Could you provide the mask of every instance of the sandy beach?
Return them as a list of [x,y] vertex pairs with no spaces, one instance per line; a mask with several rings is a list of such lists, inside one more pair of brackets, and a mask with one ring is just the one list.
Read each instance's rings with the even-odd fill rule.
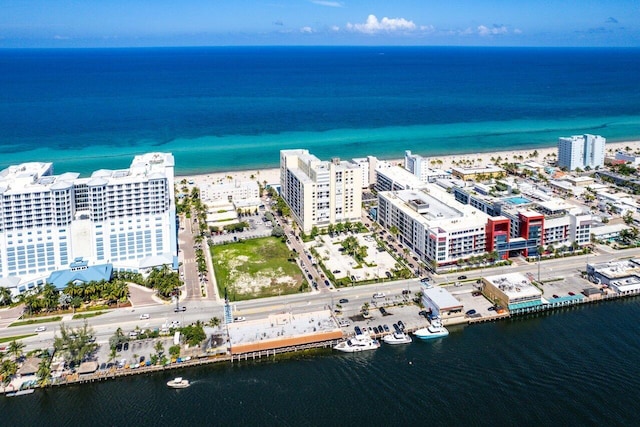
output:
[[[485,166],[498,161],[498,163],[532,160],[542,163],[545,157],[557,155],[557,146],[552,147],[492,152],[460,154],[446,156],[428,157],[434,168],[449,169],[454,166]],[[280,168],[269,168],[265,169],[257,169],[209,173],[194,175],[184,175],[176,176],[176,184],[184,179],[188,181],[193,180],[195,186],[213,185],[236,182],[257,181],[263,184],[278,184],[280,180]],[[628,142],[606,143],[606,156],[613,156],[616,151],[630,147],[633,152],[640,150],[640,141],[626,141]],[[403,158],[385,160],[393,163],[403,165]],[[532,156],[536,150],[538,156]]]

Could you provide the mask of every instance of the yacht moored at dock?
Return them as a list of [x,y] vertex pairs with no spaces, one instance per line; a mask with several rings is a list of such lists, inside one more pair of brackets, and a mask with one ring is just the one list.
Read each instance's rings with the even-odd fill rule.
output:
[[357,352],[369,350],[374,350],[380,348],[380,342],[372,338],[367,334],[358,334],[356,336],[339,343],[333,348],[338,351],[347,352]]
[[393,345],[404,344],[408,344],[412,342],[411,337],[403,332],[397,332],[384,336],[382,340],[387,344]]
[[445,337],[449,334],[448,330],[443,326],[439,317],[431,319],[431,325],[426,328],[422,328],[415,331],[414,334],[416,337],[422,340],[426,340],[438,338]]

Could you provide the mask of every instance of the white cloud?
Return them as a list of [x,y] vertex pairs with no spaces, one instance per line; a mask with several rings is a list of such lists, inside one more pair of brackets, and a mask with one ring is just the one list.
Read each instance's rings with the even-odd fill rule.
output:
[[338,32],[340,31],[340,27],[335,25],[334,25],[331,27],[331,31]]
[[330,7],[334,7],[339,8],[344,7],[342,3],[337,1],[317,0],[310,0],[311,2],[317,5],[325,6]]
[[313,33],[313,29],[311,27],[307,26],[300,28],[300,32],[307,34],[309,34]]
[[517,28],[513,30],[513,33],[516,34],[522,34],[522,30],[521,30]]
[[479,35],[482,36],[490,36],[495,35],[506,34],[508,31],[506,26],[502,25],[497,25],[495,24],[491,27],[487,27],[483,25],[478,26],[477,29]]
[[381,32],[412,31],[416,30],[416,26],[414,22],[401,18],[390,18],[384,17],[379,21],[375,15],[371,14],[368,17],[365,23],[355,24],[348,23],[346,26],[347,30],[369,34],[373,34]]

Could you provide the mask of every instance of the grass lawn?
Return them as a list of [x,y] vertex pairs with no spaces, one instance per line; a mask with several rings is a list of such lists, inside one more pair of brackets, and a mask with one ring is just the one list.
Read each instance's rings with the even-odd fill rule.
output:
[[13,341],[15,340],[16,341],[33,336],[38,335],[34,333],[35,334],[29,334],[16,336],[0,338],[0,343],[4,343]]
[[58,316],[54,317],[40,318],[14,322],[8,326],[10,327],[28,325],[34,324],[45,323],[54,322],[58,322],[62,320],[62,316]]
[[73,319],[82,319],[91,318],[105,313],[107,312],[101,311],[96,311],[92,312],[76,314],[73,317]]
[[223,245],[212,246],[211,249],[216,279],[220,295],[224,295],[224,289],[227,288],[229,299],[233,301],[297,293],[307,284],[299,268],[295,263],[289,260],[291,253],[287,246],[279,238],[271,237],[254,239]]

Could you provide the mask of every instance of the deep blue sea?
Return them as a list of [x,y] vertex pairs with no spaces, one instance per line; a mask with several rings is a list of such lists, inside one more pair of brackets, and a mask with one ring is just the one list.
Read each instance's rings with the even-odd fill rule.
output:
[[[376,351],[353,354],[324,353],[287,359],[214,365],[73,387],[39,390],[31,395],[12,398],[0,397],[0,425],[7,426],[390,426],[634,426],[640,425],[640,414],[638,362],[640,357],[637,320],[640,316],[640,298],[566,309],[555,313],[450,329],[450,335],[444,339],[393,347],[386,345]],[[178,375],[192,380],[192,387],[182,390],[167,389],[166,382]]]
[[400,158],[406,149],[425,155],[553,146],[559,137],[589,132],[600,134],[612,141],[640,139],[640,49],[496,48],[442,47],[212,47],[208,48],[0,50],[0,168],[24,161],[53,161],[57,172],[76,171],[85,174],[97,169],[127,167],[133,155],[153,150],[174,152],[177,174],[277,166],[281,148],[307,148],[321,158],[350,158],[372,154],[384,158]]

